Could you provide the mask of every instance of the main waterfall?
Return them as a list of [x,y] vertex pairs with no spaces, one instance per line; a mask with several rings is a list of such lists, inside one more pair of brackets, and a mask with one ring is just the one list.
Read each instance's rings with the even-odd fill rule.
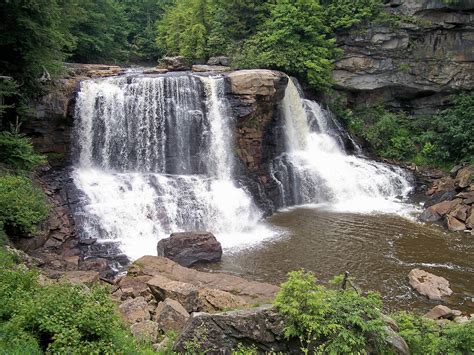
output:
[[315,204],[337,211],[360,213],[373,213],[386,212],[403,214],[407,210],[406,205],[400,203],[412,190],[411,178],[403,169],[370,160],[360,156],[345,154],[344,141],[349,139],[360,154],[360,150],[329,112],[323,109],[314,101],[304,99],[293,81],[289,80],[282,106],[286,138],[286,152],[273,161],[271,168],[272,176],[278,185],[280,193],[279,205],[283,207],[306,204]]
[[164,76],[148,77],[137,75],[86,81],[82,83],[76,106],[76,127],[78,163],[73,176],[75,184],[86,195],[81,214],[81,231],[87,237],[98,237],[103,241],[119,242],[119,248],[132,259],[154,252],[157,240],[168,236],[171,232],[187,230],[206,230],[214,232],[224,247],[253,243],[271,235],[270,231],[258,223],[261,216],[248,193],[233,182],[232,121],[224,94],[224,79],[220,77],[195,76],[190,74],[173,74]]

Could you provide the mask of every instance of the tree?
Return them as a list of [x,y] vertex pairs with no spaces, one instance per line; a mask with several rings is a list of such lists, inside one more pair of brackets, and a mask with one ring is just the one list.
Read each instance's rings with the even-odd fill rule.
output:
[[262,25],[261,31],[246,41],[243,56],[239,62],[246,67],[268,67],[287,71],[291,74],[295,74],[305,79],[310,84],[316,87],[325,87],[331,82],[332,72],[332,63],[337,53],[334,39],[329,38],[330,29],[325,23],[324,19],[325,13],[319,2],[312,0],[279,0],[271,7],[270,16]]
[[7,1],[9,0],[1,0],[0,15],[2,19],[0,23],[0,75],[8,75],[13,77],[19,85],[21,92],[28,96],[33,96],[41,94],[45,84],[39,80],[43,75],[44,78],[59,72],[65,55],[63,51],[68,45],[61,19],[61,9],[56,0],[37,0],[33,1],[23,0]]

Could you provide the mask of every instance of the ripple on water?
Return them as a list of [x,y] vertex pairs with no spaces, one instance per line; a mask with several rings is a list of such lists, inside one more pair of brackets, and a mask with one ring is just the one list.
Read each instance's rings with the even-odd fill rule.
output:
[[416,223],[395,215],[380,215],[339,213],[313,208],[295,208],[276,214],[268,219],[268,223],[275,228],[285,231],[280,238],[267,241],[255,247],[233,252],[227,250],[220,264],[207,267],[236,273],[253,279],[277,283],[284,281],[288,271],[302,268],[313,271],[322,282],[326,282],[334,276],[347,270],[354,276],[357,284],[364,290],[377,290],[382,296],[387,310],[415,308],[425,312],[436,304],[427,300],[414,292],[408,284],[407,275],[411,269],[418,267],[448,279],[455,294],[444,301],[447,305],[474,313],[474,304],[471,300],[474,296],[474,245],[472,237],[461,233],[448,233],[437,227]]

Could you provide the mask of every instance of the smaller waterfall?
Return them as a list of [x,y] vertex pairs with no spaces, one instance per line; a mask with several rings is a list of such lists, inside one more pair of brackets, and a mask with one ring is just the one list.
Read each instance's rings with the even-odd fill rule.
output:
[[335,210],[360,213],[369,212],[400,212],[405,208],[399,202],[409,194],[412,189],[409,176],[403,169],[345,153],[343,135],[347,134],[327,111],[323,110],[316,102],[302,98],[295,84],[290,79],[282,106],[285,121],[286,143],[287,147],[286,152],[274,160],[271,173],[280,190],[282,207],[305,204],[323,204]]

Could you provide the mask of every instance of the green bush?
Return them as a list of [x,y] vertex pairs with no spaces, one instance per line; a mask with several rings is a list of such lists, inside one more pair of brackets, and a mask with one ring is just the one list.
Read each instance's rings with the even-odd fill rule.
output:
[[34,151],[33,146],[28,138],[16,132],[10,132],[4,131],[0,133],[0,162],[7,165],[16,170],[30,170],[40,164],[45,163],[45,158],[41,155],[36,154]]
[[281,289],[276,298],[275,304],[279,312],[285,319],[285,336],[289,338],[293,337],[300,338],[304,351],[313,350],[318,353],[329,353],[333,354],[346,353],[365,353],[369,348],[383,353],[389,351],[386,347],[384,340],[385,333],[380,311],[381,305],[380,299],[375,293],[370,293],[366,296],[362,296],[351,290],[331,290],[317,283],[313,273],[301,271],[289,272],[288,281],[282,284]]
[[5,175],[0,177],[0,223],[9,228],[13,228],[19,232],[30,234],[35,232],[37,224],[46,218],[48,211],[48,207],[45,201],[44,196],[40,189],[35,187],[28,178],[21,176]]
[[15,266],[0,264],[0,338],[0,354],[40,354],[44,352],[68,354],[141,354],[152,353],[150,346],[138,344],[124,327],[115,311],[115,307],[105,288],[95,287],[90,290],[82,286],[66,284],[54,284],[42,286],[37,282],[37,272],[27,270],[20,266]]
[[417,355],[465,354],[470,354],[474,353],[474,321],[471,321],[466,324],[460,324],[452,323],[442,327],[432,320],[406,312],[401,312],[393,316],[400,328],[400,335],[404,338],[408,345],[412,354]]
[[440,167],[445,167],[456,163],[473,161],[474,157],[474,93],[462,94],[454,99],[453,106],[434,116],[427,116],[411,117],[402,112],[391,112],[380,106],[354,111],[343,109],[341,105],[333,104],[334,112],[344,120],[351,133],[366,141],[375,153],[382,157],[394,159],[401,161],[413,162],[419,165],[432,165]]

